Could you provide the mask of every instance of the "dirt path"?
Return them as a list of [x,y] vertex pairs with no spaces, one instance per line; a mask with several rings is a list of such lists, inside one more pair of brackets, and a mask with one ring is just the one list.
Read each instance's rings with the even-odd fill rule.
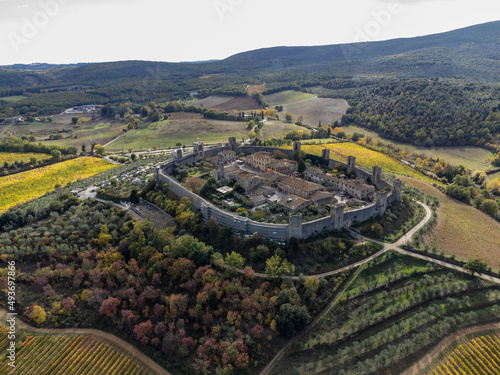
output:
[[[96,336],[112,343],[129,354],[133,358],[144,364],[157,375],[173,375],[164,369],[149,357],[129,343],[119,338],[114,335],[100,330],[79,328],[69,329],[65,328],[61,329],[47,328],[36,328],[29,325],[17,318],[16,323],[17,327],[29,332],[34,332],[48,334],[84,334]],[[0,321],[5,322],[7,317],[7,313],[4,309],[0,309]]]
[[489,324],[471,327],[457,332],[447,337],[437,344],[435,348],[431,352],[427,354],[408,369],[400,375],[416,375],[426,367],[436,358],[447,348],[454,342],[462,337],[471,333],[488,330],[495,329],[500,329],[500,323],[493,323]]
[[288,341],[286,345],[282,348],[266,366],[261,372],[260,375],[268,375],[271,371],[276,363],[283,358],[286,353],[292,345],[303,337],[315,327],[331,309],[335,306],[342,295],[349,286],[354,282],[361,271],[364,267],[359,267],[357,271],[353,274],[349,280],[345,285],[337,294],[333,300],[323,311],[320,315],[319,315],[301,332],[292,339]]

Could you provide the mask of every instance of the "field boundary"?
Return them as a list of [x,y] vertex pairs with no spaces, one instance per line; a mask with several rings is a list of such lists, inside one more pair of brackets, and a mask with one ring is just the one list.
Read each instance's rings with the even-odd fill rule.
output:
[[[108,342],[117,346],[127,354],[138,361],[147,368],[158,375],[173,375],[158,364],[151,358],[131,344],[110,333],[95,329],[79,328],[63,328],[59,329],[53,328],[39,328],[33,327],[18,318],[16,322],[17,327],[27,332],[39,333],[52,335],[65,334],[72,334],[91,335],[96,336]],[[0,320],[5,324],[7,313],[3,308],[0,308]]]
[[500,322],[495,323],[490,323],[485,325],[473,326],[459,331],[445,338],[435,345],[432,351],[416,362],[408,369],[404,371],[401,375],[417,375],[428,366],[431,365],[434,360],[440,356],[442,352],[448,348],[455,342],[467,335],[474,333],[496,329],[500,329]]

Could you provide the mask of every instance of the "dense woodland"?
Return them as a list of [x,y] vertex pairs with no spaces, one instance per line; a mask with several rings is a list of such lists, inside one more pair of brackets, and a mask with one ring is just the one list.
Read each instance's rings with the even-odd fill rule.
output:
[[[494,135],[500,132],[500,87],[436,79],[382,79],[376,83],[356,90],[346,97],[351,106],[342,120],[343,124],[355,123],[378,132],[383,137],[403,142],[427,146],[458,145],[469,145],[484,146],[495,149],[492,143]],[[337,82],[332,80],[326,87],[335,87]]]
[[[50,203],[48,218],[32,222],[27,237],[23,228],[7,230],[0,237],[1,261],[16,259],[22,273],[17,276],[18,309],[32,324],[59,326],[90,326],[112,331],[144,348],[146,352],[169,368],[184,373],[237,373],[262,365],[278,344],[308,323],[310,318],[343,281],[346,274],[327,280],[310,277],[295,283],[281,280],[282,275],[294,273],[294,267],[285,258],[285,251],[255,236],[245,240],[234,236],[229,228],[219,228],[214,222],[204,223],[191,211],[189,200],[165,200],[164,204],[177,219],[179,226],[163,230],[154,228],[148,221],[137,222],[127,213],[108,204],[89,201],[83,203],[65,192]],[[266,271],[275,276],[271,280],[255,279],[253,268],[245,267],[246,260],[241,254],[256,252],[265,255]],[[151,184],[147,190],[157,198],[164,193]],[[234,268],[245,268],[245,274],[236,274]],[[211,238],[211,246],[202,242],[202,238]],[[3,275],[0,280],[2,286],[6,279]]]

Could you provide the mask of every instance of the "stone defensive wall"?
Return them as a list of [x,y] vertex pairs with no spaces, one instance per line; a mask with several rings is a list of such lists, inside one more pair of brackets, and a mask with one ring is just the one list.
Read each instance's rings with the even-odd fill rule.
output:
[[264,238],[280,241],[285,241],[291,238],[304,239],[314,236],[326,231],[340,231],[353,225],[383,215],[389,205],[399,200],[401,192],[401,181],[397,178],[392,185],[381,179],[381,167],[374,166],[371,174],[356,167],[355,158],[349,157],[348,163],[335,160],[329,158],[329,150],[324,150],[322,157],[307,154],[307,158],[316,161],[320,161],[330,169],[334,169],[336,165],[341,164],[347,167],[348,173],[355,172],[356,176],[376,186],[379,190],[374,201],[367,206],[354,210],[344,211],[344,205],[333,205],[329,216],[309,222],[302,223],[302,214],[290,214],[289,224],[282,224],[260,223],[221,209],[184,187],[171,176],[177,168],[215,156],[222,151],[231,149],[238,153],[254,153],[260,151],[272,152],[277,149],[286,154],[291,158],[296,150],[300,150],[300,143],[296,142],[293,150],[270,147],[248,146],[236,146],[234,141],[230,145],[204,150],[202,145],[193,152],[169,161],[156,168],[156,178],[162,184],[167,184],[170,191],[181,198],[186,197],[192,200],[194,207],[201,212],[203,218],[206,222],[212,217],[221,225],[230,227],[236,232],[246,235],[250,235],[257,232]]

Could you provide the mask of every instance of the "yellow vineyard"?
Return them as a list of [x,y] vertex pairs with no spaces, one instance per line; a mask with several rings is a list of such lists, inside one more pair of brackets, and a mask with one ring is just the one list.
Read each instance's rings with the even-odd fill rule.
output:
[[115,166],[101,159],[90,157],[84,157],[44,167],[13,175],[0,178],[0,213],[4,212],[15,205],[38,197],[53,190],[57,184],[64,186],[69,183],[77,181],[80,178],[87,178],[110,169]]
[[[89,335],[39,335],[35,336],[27,335],[23,341],[17,344],[16,357],[16,368],[8,366],[8,361],[1,361],[0,366],[0,374],[24,375],[35,374],[133,374],[141,375],[154,374],[149,368],[123,351],[103,340]],[[4,332],[1,332],[0,340],[8,335]],[[1,348],[6,349],[6,344]]]
[[429,374],[434,375],[461,374],[500,374],[500,340],[497,335],[483,336],[473,339],[464,345],[461,345],[454,351],[434,370]]
[[420,173],[401,162],[384,154],[366,148],[358,144],[345,142],[347,143],[335,143],[319,145],[302,145],[302,150],[309,154],[321,156],[322,149],[326,148],[330,150],[330,158],[336,160],[346,162],[348,156],[356,156],[356,164],[363,167],[370,167],[377,165],[381,167],[384,172],[386,172],[418,178],[430,183],[435,183],[436,181],[431,178]]
[[47,159],[51,158],[51,155],[44,154],[38,153],[12,153],[0,152],[0,167],[2,167],[5,162],[9,163],[10,164],[15,162],[16,161],[30,162],[31,158],[36,158],[37,160],[38,161]]

